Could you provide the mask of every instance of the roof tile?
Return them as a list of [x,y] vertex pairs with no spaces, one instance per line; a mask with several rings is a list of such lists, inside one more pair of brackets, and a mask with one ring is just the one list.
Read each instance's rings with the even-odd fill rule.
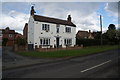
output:
[[53,23],[66,25],[76,27],[76,25],[69,21],[65,20],[58,19],[54,18],[47,17],[38,15],[34,15],[34,20],[37,21],[44,22]]

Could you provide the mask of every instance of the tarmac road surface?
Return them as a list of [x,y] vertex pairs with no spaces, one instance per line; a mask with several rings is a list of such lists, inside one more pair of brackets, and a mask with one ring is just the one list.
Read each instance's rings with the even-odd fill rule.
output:
[[119,65],[118,65],[120,57],[118,54],[119,52],[120,54],[120,50],[116,49],[117,50],[112,50],[91,55],[87,56],[77,57],[73,58],[58,62],[43,64],[38,65],[34,65],[27,67],[15,69],[7,70],[3,71],[3,78],[118,78],[120,75],[119,76],[118,69]]

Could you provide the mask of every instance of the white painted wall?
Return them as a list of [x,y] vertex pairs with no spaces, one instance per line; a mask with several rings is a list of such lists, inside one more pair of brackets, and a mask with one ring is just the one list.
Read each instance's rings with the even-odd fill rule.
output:
[[[56,37],[54,36],[62,36],[60,38],[59,45],[62,45],[63,48],[67,47],[64,45],[64,39],[67,38],[72,38],[72,45],[70,46],[74,46],[76,44],[75,40],[76,42],[75,38],[76,40],[75,36],[76,38],[76,27],[67,26],[63,25],[60,25],[59,32],[58,34],[56,31],[56,24],[43,22],[34,21],[32,17],[30,17],[30,19],[28,23],[28,44],[35,44],[34,45],[34,49],[36,44],[39,49],[40,41],[40,39],[41,37],[50,38],[50,45],[52,45],[54,49],[54,45],[56,44]],[[49,24],[50,26],[50,30],[47,32],[43,30],[42,29],[42,24]],[[65,27],[71,27],[71,33],[66,33],[65,31]],[[46,48],[45,46],[44,48]],[[31,40],[31,43],[30,42]]]
[[28,44],[34,44],[34,20],[32,16],[30,16],[28,23],[28,41],[27,39]]

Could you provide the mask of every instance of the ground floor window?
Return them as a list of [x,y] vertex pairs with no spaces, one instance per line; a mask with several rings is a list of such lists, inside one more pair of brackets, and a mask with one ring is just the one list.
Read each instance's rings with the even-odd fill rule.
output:
[[72,43],[72,39],[64,39],[64,44],[67,45],[71,45]]
[[50,38],[41,38],[40,41],[40,45],[50,45]]

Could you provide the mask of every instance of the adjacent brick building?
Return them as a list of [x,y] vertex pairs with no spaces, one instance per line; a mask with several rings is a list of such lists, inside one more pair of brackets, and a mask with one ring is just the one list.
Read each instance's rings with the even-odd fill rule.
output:
[[90,32],[86,31],[78,31],[76,35],[77,39],[94,39],[94,38],[90,30],[88,31]]
[[25,25],[23,31],[23,36],[26,41],[27,41],[28,29],[28,23],[25,23]]
[[0,46],[2,46],[2,29],[0,29]]
[[13,46],[15,41],[15,30],[10,30],[10,28],[8,27],[4,29],[2,29],[2,38],[5,39],[5,38],[8,39],[7,44],[6,42],[6,46]]
[[2,34],[0,34],[0,40],[8,39],[7,44],[6,42],[6,46],[14,46],[15,42],[16,39],[19,38],[23,38],[23,36],[19,33],[15,32],[15,30],[12,30],[8,27],[4,29],[0,29],[0,32],[2,32]]

